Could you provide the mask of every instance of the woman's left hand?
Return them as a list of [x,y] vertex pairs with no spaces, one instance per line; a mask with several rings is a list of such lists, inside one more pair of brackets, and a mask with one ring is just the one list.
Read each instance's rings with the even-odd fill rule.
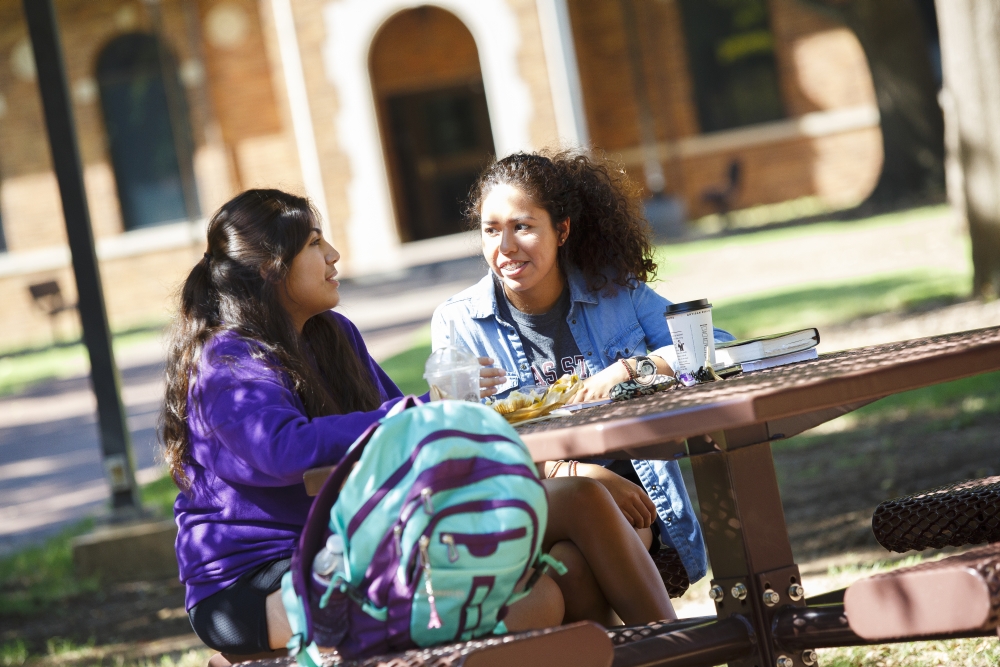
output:
[[580,403],[594,401],[608,398],[611,389],[616,385],[630,379],[627,371],[621,363],[617,362],[583,381],[583,386],[568,403]]
[[503,384],[506,380],[506,370],[494,366],[494,360],[488,357],[479,357],[480,369],[480,397],[483,398],[493,395],[497,392],[496,387]]

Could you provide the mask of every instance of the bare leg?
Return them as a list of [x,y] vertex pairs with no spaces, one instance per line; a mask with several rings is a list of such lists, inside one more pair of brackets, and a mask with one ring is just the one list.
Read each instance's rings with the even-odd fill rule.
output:
[[208,667],[231,667],[232,663],[228,659],[224,657],[222,653],[214,653],[210,658],[208,663]]
[[[508,629],[514,632],[558,626],[563,622],[565,608],[560,588],[550,577],[543,575],[535,584],[528,596],[511,606],[504,621]],[[518,591],[522,589],[524,580],[514,589]]]
[[663,582],[641,539],[625,518],[608,491],[600,482],[584,477],[544,479],[549,501],[549,519],[543,547],[547,552],[558,542],[569,539],[585,559],[602,594],[625,624],[642,624],[676,618]]
[[594,621],[606,627],[616,625],[614,612],[600,588],[588,563],[577,547],[571,541],[559,541],[550,549],[549,554],[563,563],[568,569],[566,575],[554,576],[555,582],[561,590],[565,601],[565,613],[564,622],[569,623],[584,620]]
[[269,646],[273,649],[284,649],[292,634],[290,626],[281,598],[281,591],[277,590],[266,597],[266,607],[267,625]]
[[[562,592],[565,603],[565,612],[564,623],[586,620],[594,621],[608,628],[622,623],[601,590],[590,566],[576,545],[569,541],[557,542],[548,552],[568,568],[566,575],[552,576]],[[635,530],[647,551],[652,542],[652,531],[648,528]]]

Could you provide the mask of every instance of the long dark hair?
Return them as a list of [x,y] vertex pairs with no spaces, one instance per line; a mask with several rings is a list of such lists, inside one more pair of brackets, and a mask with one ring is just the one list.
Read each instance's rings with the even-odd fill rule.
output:
[[231,331],[252,342],[251,354],[285,373],[303,403],[309,417],[376,409],[381,397],[370,372],[362,364],[339,324],[326,314],[311,317],[300,335],[277,298],[293,259],[305,245],[319,218],[307,199],[276,190],[257,189],[244,192],[222,206],[209,221],[207,233],[208,251],[190,272],[181,289],[179,313],[171,326],[165,374],[166,380],[165,403],[160,422],[160,438],[171,475],[182,489],[189,484],[183,465],[189,461],[188,392],[206,344],[219,333]]
[[571,263],[582,271],[591,290],[629,286],[634,281],[647,282],[655,277],[657,266],[653,259],[649,225],[643,217],[639,203],[641,190],[629,179],[622,166],[573,151],[551,153],[516,153],[495,162],[481,174],[472,189],[466,219],[471,228],[480,228],[482,203],[495,186],[505,184],[515,186],[550,215],[553,226],[568,218],[571,222],[570,233],[566,243],[559,248],[560,264]]

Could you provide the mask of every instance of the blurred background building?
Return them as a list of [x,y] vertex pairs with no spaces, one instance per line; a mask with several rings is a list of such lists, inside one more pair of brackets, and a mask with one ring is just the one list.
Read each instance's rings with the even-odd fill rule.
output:
[[[883,175],[885,99],[880,105],[871,45],[859,42],[859,31],[816,0],[442,0],[431,6],[405,0],[57,0],[58,11],[109,313],[114,328],[164,321],[171,291],[203,251],[205,217],[236,192],[252,187],[278,187],[310,195],[320,209],[349,276],[381,272],[473,254],[476,244],[463,231],[460,203],[479,170],[497,153],[586,145],[618,157],[652,196],[667,196],[690,216],[810,197],[831,209],[856,205],[870,196]],[[0,348],[21,344],[47,329],[51,311],[75,300],[56,181],[51,168],[30,46],[19,0],[0,1]],[[926,53],[940,85],[932,2],[927,4]]]

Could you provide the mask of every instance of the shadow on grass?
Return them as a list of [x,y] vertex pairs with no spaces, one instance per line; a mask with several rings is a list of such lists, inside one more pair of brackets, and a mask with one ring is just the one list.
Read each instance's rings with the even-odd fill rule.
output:
[[[29,615],[43,611],[59,600],[82,592],[98,590],[99,583],[96,578],[80,579],[75,576],[72,555],[72,539],[93,530],[96,522],[92,519],[86,519],[67,528],[40,544],[0,557],[0,611],[4,614],[18,614]],[[160,479],[142,486],[141,495],[144,506],[153,510],[160,517],[173,517],[173,504],[179,491],[168,475]]]
[[31,614],[46,609],[58,600],[86,591],[98,590],[97,578],[77,579],[73,569],[71,541],[75,537],[91,530],[95,521],[88,519],[68,528],[40,545],[27,548],[0,559],[0,607],[4,615]]

